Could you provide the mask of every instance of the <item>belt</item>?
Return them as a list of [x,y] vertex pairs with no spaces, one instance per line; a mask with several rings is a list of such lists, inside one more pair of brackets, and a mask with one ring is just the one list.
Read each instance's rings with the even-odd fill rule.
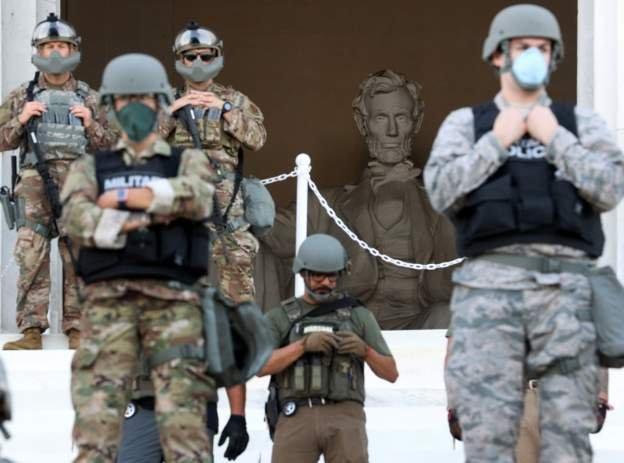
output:
[[313,398],[300,399],[290,400],[285,400],[284,403],[291,402],[295,403],[298,406],[306,406],[310,407],[317,406],[321,406],[339,403],[340,402],[335,400],[324,398],[315,397]]
[[525,256],[501,254],[485,254],[477,257],[477,258],[504,265],[519,267],[529,271],[533,271],[541,273],[574,273],[587,275],[595,266],[594,262],[590,261],[584,262],[572,262],[559,258],[555,258],[536,256]]

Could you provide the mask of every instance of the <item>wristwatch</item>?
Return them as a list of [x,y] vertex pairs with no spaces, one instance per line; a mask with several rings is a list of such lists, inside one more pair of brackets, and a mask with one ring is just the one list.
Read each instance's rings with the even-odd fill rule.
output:
[[222,114],[226,113],[232,110],[233,107],[231,103],[227,101],[226,100],[223,104],[222,109]]
[[127,188],[116,189],[117,195],[117,209],[122,210],[127,210],[128,190]]

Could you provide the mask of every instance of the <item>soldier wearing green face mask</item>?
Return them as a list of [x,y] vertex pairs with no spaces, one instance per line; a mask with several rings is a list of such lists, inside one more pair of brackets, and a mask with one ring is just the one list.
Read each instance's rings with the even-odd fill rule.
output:
[[[81,40],[73,26],[51,14],[35,27],[31,43],[34,50],[32,61],[38,70],[33,79],[10,93],[0,108],[0,150],[20,149],[19,173],[13,172],[17,182],[12,203],[5,210],[8,228],[17,228],[15,259],[19,269],[17,293],[17,326],[24,335],[22,339],[3,345],[8,350],[42,349],[41,333],[49,328],[47,316],[50,286],[49,264],[50,240],[60,234],[59,249],[63,265],[63,307],[62,328],[69,338],[69,348],[76,349],[79,340],[80,316],[77,283],[70,253],[69,244],[57,222],[60,212],[58,193],[66,177],[70,164],[84,153],[107,147],[113,142],[115,135],[109,130],[105,112],[98,109],[97,94],[86,83],[75,79],[71,73],[80,62],[80,50]],[[38,141],[38,156],[32,141]],[[42,170],[47,171],[48,181],[42,176]]]
[[[393,382],[399,377],[395,362],[372,313],[358,301],[339,291],[340,278],[349,268],[347,253],[338,240],[328,235],[316,234],[309,237],[302,243],[293,263],[293,272],[302,276],[305,283],[304,297],[286,300],[267,314],[277,347],[259,375],[272,375],[270,401],[267,405],[267,420],[274,433],[272,463],[315,463],[322,454],[327,463],[339,463],[347,461],[358,463],[368,462],[364,406],[365,397],[364,362],[380,378]],[[278,408],[274,414],[268,410],[273,407]]]

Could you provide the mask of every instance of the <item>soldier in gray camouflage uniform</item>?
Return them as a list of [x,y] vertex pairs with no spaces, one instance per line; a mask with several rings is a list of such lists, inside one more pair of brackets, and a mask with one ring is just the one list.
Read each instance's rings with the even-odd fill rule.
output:
[[[21,340],[4,344],[4,349],[42,349],[41,333],[49,327],[47,317],[50,285],[49,264],[50,240],[58,234],[42,178],[35,167],[37,160],[26,136],[26,127],[34,118],[37,122],[36,134],[50,175],[60,190],[72,161],[86,152],[109,146],[116,135],[109,130],[105,113],[97,108],[97,94],[84,82],[76,80],[71,72],[80,62],[80,39],[71,25],[51,14],[37,25],[33,34],[32,45],[36,50],[31,60],[39,70],[34,79],[11,92],[0,108],[0,150],[20,149],[20,172],[15,194],[21,213],[15,223],[18,229],[15,250],[15,259],[19,267],[17,294],[17,326],[25,334]],[[61,240],[59,246],[63,267],[63,330],[69,337],[70,348],[76,348],[79,341],[80,305],[78,299],[76,278],[67,244]]]
[[464,433],[466,462],[512,462],[523,408],[523,377],[539,377],[541,462],[591,462],[592,451],[588,435],[596,425],[594,410],[598,380],[595,329],[590,317],[592,291],[588,279],[576,269],[601,255],[604,243],[599,214],[615,207],[624,194],[624,158],[603,120],[592,111],[551,101],[545,90],[549,75],[563,56],[563,45],[557,20],[547,9],[533,5],[517,5],[503,9],[494,19],[484,46],[483,59],[499,69],[501,90],[491,102],[452,112],[441,126],[425,171],[425,184],[434,208],[450,215],[457,229],[458,254],[470,257],[453,275],[452,326],[454,338],[446,371],[447,386],[458,407],[458,417]]

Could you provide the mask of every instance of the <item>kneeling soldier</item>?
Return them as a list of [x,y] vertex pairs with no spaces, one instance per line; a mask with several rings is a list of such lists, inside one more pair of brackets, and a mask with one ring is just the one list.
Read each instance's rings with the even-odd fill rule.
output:
[[366,362],[376,375],[391,382],[397,381],[398,373],[395,362],[372,313],[358,301],[336,290],[339,277],[346,272],[349,264],[345,249],[336,239],[328,235],[319,234],[308,237],[302,244],[293,264],[293,272],[302,274],[305,284],[305,292],[302,298],[291,298],[267,314],[278,346],[259,375],[274,375],[271,381],[281,411],[275,430],[272,463],[317,462],[322,453],[327,463],[368,462],[368,456],[364,409],[364,363]]

